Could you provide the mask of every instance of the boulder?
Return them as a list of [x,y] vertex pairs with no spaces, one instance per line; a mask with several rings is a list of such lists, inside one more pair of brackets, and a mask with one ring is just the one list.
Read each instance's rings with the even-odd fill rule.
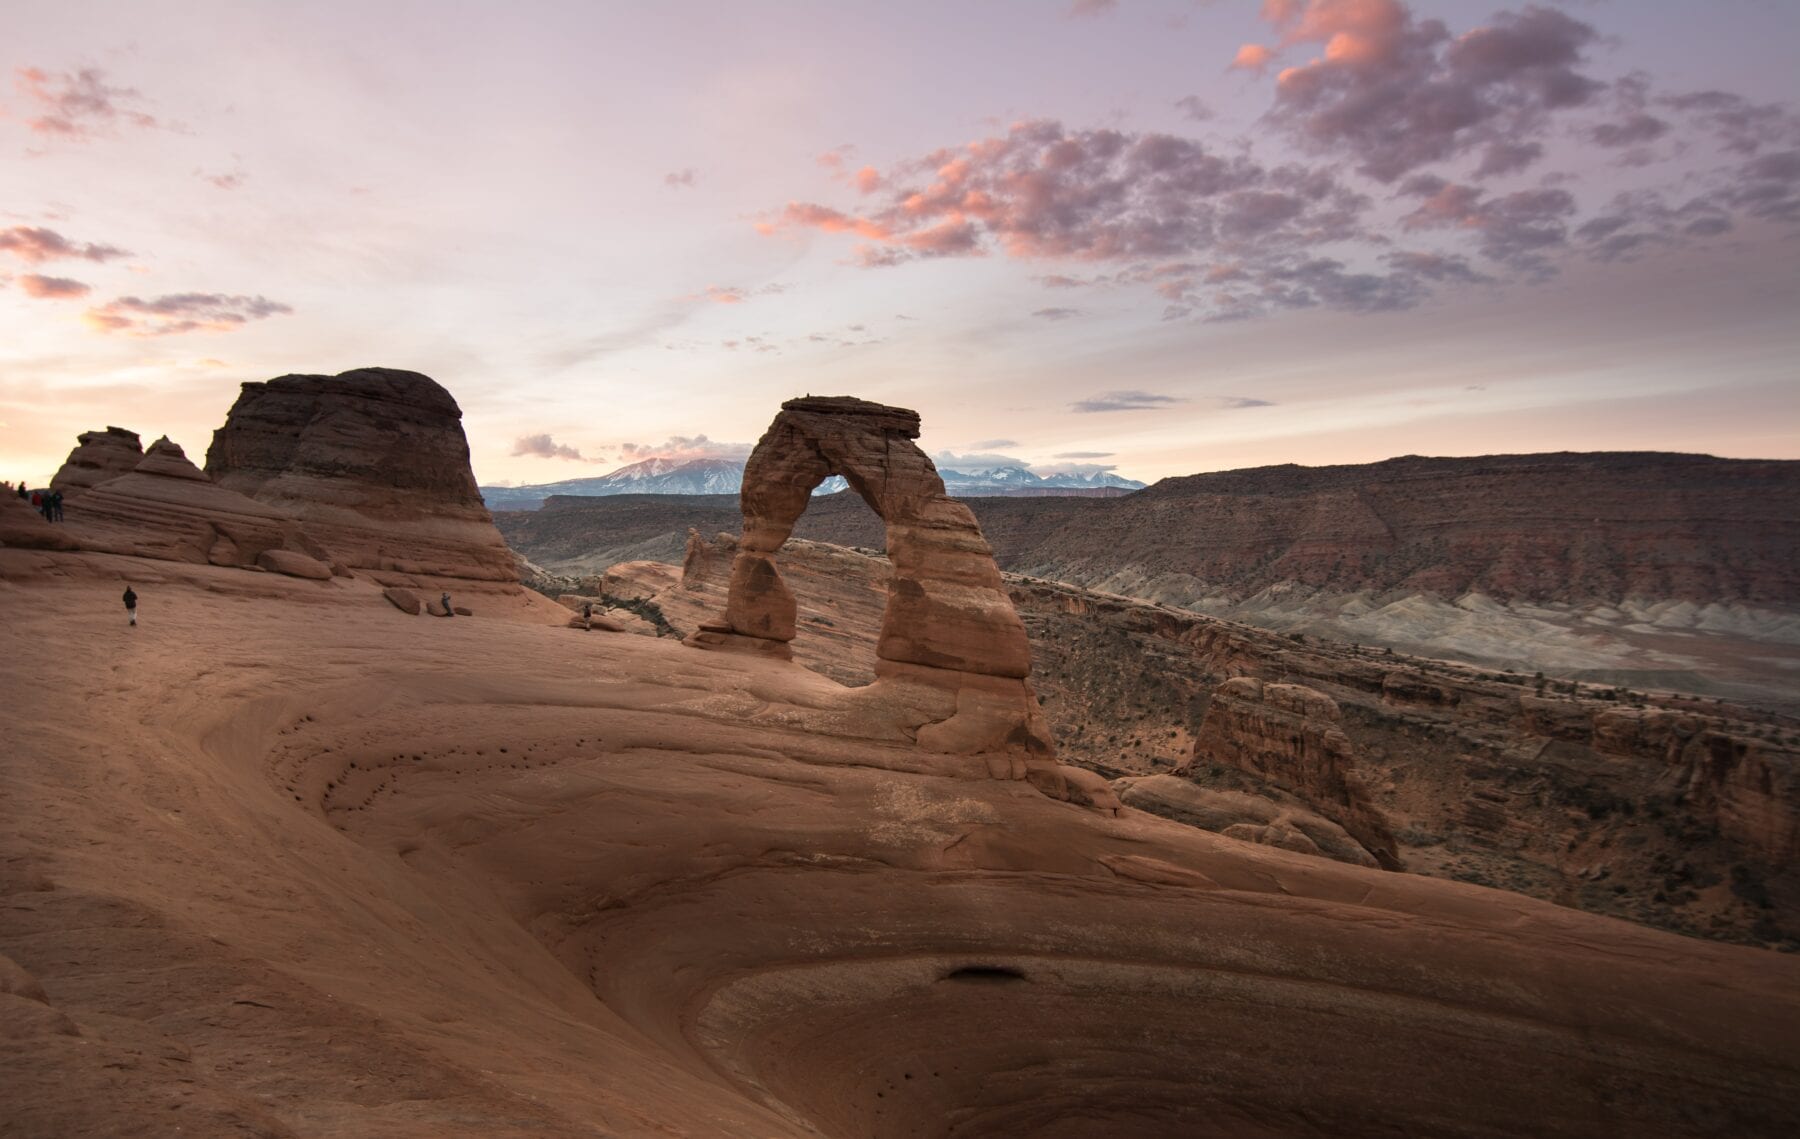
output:
[[335,376],[293,375],[245,385],[207,452],[206,469],[215,482],[304,521],[307,531],[349,569],[366,571],[385,584],[404,584],[400,577],[430,576],[517,583],[517,565],[484,507],[471,471],[459,407],[447,391],[423,374],[384,368],[363,368]]
[[474,612],[470,608],[462,606],[453,606],[453,613],[458,616],[472,616]]
[[417,594],[408,589],[400,587],[388,587],[383,590],[383,596],[397,608],[411,615],[418,615],[421,610],[421,601]]
[[262,551],[257,557],[256,564],[266,570],[284,575],[315,580],[329,580],[333,575],[329,566],[307,555],[290,550],[270,549]]
[[429,600],[424,603],[425,612],[429,615],[436,617],[450,617],[454,616],[453,610],[438,600]]
[[77,445],[51,480],[50,489],[62,491],[68,500],[92,487],[129,473],[137,468],[144,455],[139,434],[122,428],[109,426],[104,431],[84,432],[77,437]]

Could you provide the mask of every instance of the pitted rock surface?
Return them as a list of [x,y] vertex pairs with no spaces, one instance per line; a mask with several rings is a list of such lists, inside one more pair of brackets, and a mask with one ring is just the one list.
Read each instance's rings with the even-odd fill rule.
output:
[[935,689],[955,698],[949,715],[918,725],[917,740],[923,747],[955,754],[1007,754],[1014,762],[989,767],[1001,777],[1028,778],[1058,795],[1066,793],[1029,678],[1030,658],[1026,635],[980,529],[968,507],[948,497],[935,467],[915,442],[921,426],[918,413],[850,397],[808,397],[786,401],[747,462],[741,496],[744,525],[733,559],[725,614],[689,640],[692,645],[787,657],[796,632],[796,603],[777,569],[777,556],[821,481],[839,474],[882,520],[893,574],[877,649],[877,682],[890,690]]
[[293,375],[246,385],[207,452],[207,472],[220,485],[293,514],[335,558],[388,584],[409,585],[419,576],[516,582],[516,562],[493,524],[476,487],[458,405],[446,390],[423,374],[387,368],[362,368],[335,376]]
[[51,480],[50,487],[72,497],[92,487],[129,473],[137,467],[144,455],[139,434],[113,425],[102,431],[84,432],[77,437],[77,445]]

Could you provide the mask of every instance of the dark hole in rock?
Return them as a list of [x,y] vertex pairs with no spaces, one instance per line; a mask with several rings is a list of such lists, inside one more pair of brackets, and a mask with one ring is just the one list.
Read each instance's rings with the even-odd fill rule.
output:
[[976,965],[961,967],[947,974],[942,980],[960,982],[989,983],[1003,983],[1027,980],[1025,974],[1019,969],[1003,966]]

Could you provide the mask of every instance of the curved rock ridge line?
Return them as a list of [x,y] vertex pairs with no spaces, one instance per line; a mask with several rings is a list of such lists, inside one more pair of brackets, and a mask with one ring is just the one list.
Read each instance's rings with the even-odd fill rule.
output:
[[[853,1139],[1206,1135],[1777,1135],[1800,1129],[1800,959],[1660,933],[1475,886],[1376,871],[1213,835],[1135,811],[1104,816],[968,770],[851,702],[857,691],[760,654],[696,653],[667,638],[581,635],[525,605],[478,620],[426,621],[399,612],[362,578],[334,586],[202,565],[2,549],[0,571],[13,606],[0,626],[0,686],[53,693],[84,715],[22,716],[9,726],[8,825],[0,833],[0,1006],[14,1046],[0,1051],[9,1132],[27,1139],[181,1128],[184,1134],[445,1139],[703,1136]],[[128,630],[118,613],[117,573],[134,560],[143,623]]]
[[367,571],[384,585],[410,586],[418,576],[516,582],[517,561],[495,528],[476,488],[458,406],[447,390],[422,374],[391,368],[361,368],[334,376],[291,375],[245,385],[206,453],[206,471],[217,484],[283,510],[304,523],[307,533],[347,567]]
[[929,750],[987,758],[996,777],[1030,780],[1058,798],[1069,793],[1029,679],[1030,657],[1026,634],[980,528],[966,505],[948,497],[934,465],[914,441],[921,431],[918,413],[850,397],[809,397],[787,400],[746,463],[741,495],[743,529],[733,557],[725,613],[687,639],[694,647],[745,652],[791,660],[797,605],[777,566],[777,555],[811,500],[811,491],[831,476],[842,476],[883,522],[892,570],[877,648],[876,680],[867,700],[917,708],[902,718],[916,743]]

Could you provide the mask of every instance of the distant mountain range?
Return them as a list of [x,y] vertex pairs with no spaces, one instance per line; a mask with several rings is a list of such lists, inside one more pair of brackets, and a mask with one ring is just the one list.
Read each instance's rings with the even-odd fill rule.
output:
[[[731,458],[674,459],[651,458],[602,476],[517,487],[479,487],[489,510],[536,510],[551,496],[607,496],[627,494],[662,494],[695,495],[734,494],[740,491],[745,461]],[[1107,473],[1037,475],[1023,467],[1008,467],[969,472],[941,468],[939,473],[952,497],[995,496],[1015,497],[1055,495],[1102,496],[1123,494],[1143,488],[1146,484]],[[845,481],[835,476],[822,483],[815,494],[829,494],[846,488]]]

